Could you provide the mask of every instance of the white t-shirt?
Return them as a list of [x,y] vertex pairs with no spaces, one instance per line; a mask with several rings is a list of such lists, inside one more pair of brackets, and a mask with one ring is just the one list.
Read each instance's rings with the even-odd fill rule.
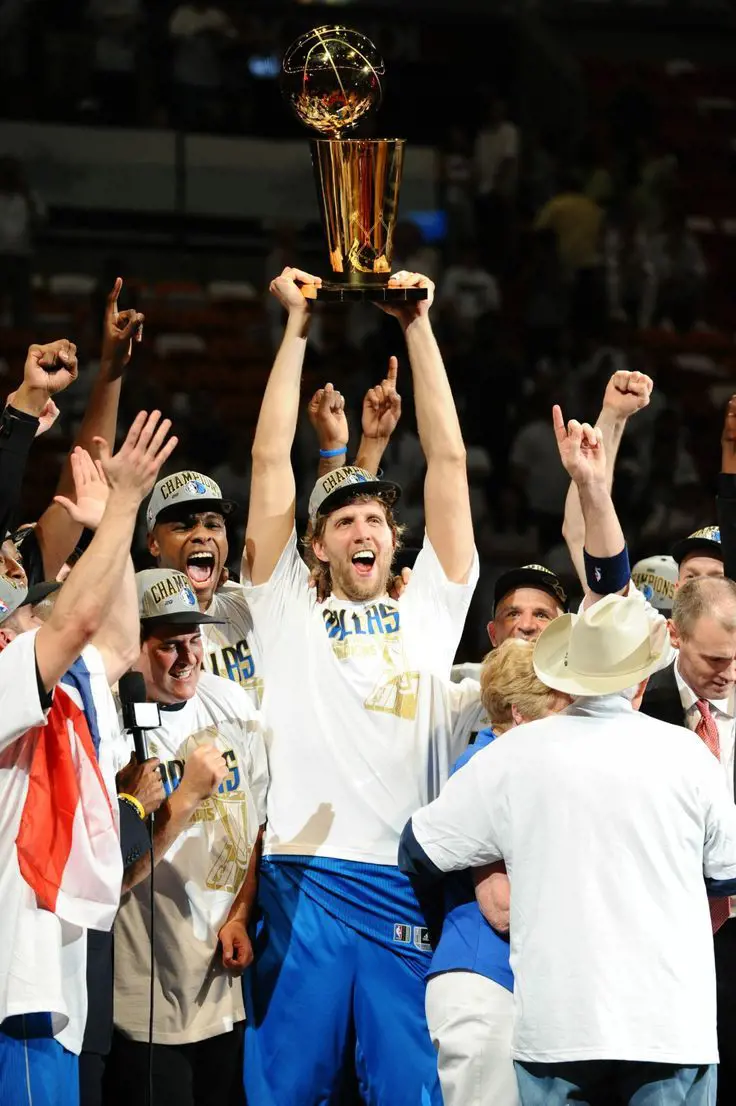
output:
[[247,590],[265,685],[263,709],[269,730],[269,763],[272,780],[268,800],[268,827],[264,851],[269,854],[322,856],[383,864],[396,864],[399,835],[411,813],[439,792],[473,725],[467,714],[481,708],[466,688],[450,693],[450,670],[478,574],[477,555],[466,585],[450,583],[426,537],[409,583],[398,604],[386,596],[371,602],[348,602],[331,597],[321,605],[307,584],[308,572],[293,533],[268,583]]
[[[45,723],[48,713],[41,708],[36,673],[35,650],[36,630],[18,635],[0,654],[0,904],[0,1023],[5,1017],[37,1012],[50,1012],[54,1036],[65,1048],[77,1055],[81,1050],[87,1012],[86,971],[86,930],[37,905],[36,896],[21,874],[16,846],[26,796],[34,749],[32,729]],[[100,732],[100,766],[116,820],[118,811],[112,759],[108,754],[117,724],[100,652],[90,646],[82,654],[88,669]],[[67,693],[57,688],[54,696]]]
[[205,613],[224,620],[222,624],[203,624],[201,628],[205,645],[204,669],[216,675],[239,683],[249,695],[254,706],[259,708],[262,696],[262,679],[256,673],[256,666],[250,644],[253,626],[244,586],[235,582],[229,582],[216,591],[210,604]]
[[[204,801],[155,868],[154,1042],[160,1044],[193,1043],[228,1031],[245,1018],[241,981],[223,967],[217,936],[243,883],[260,827],[264,822],[268,771],[261,719],[244,690],[234,683],[202,672],[196,695],[179,708],[161,710],[162,727],[147,732],[150,755],[160,757],[167,793],[179,786],[188,754],[200,744],[215,744],[232,769],[215,796]],[[134,1041],[148,1040],[150,965],[150,883],[147,879],[123,896],[115,927],[115,1027]]]
[[517,1060],[546,1063],[604,1059],[698,1065],[717,1062],[715,973],[710,918],[703,878],[736,879],[736,813],[715,758],[690,731],[635,713],[624,696],[578,700],[561,714],[528,724],[500,737],[452,778],[437,801],[412,817],[414,835],[431,860],[445,872],[505,859],[511,883],[511,965],[514,973],[516,1017],[512,1054]]

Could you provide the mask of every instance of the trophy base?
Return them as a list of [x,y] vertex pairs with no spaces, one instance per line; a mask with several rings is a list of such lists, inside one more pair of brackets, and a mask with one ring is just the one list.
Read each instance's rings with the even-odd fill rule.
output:
[[369,302],[397,304],[404,302],[417,302],[427,299],[427,288],[407,287],[407,288],[385,285],[354,285],[328,282],[324,282],[320,285],[315,287],[315,298],[319,301],[330,303],[335,302]]

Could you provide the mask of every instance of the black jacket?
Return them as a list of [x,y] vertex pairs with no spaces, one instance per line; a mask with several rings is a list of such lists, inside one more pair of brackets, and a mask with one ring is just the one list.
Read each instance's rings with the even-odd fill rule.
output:
[[717,517],[721,535],[721,540],[724,562],[724,573],[730,580],[736,580],[736,475],[720,473],[718,480],[718,493],[716,501]]
[[686,719],[675,677],[673,661],[669,666],[651,675],[640,708],[641,713],[668,723],[682,726],[686,725]]
[[0,416],[0,542],[17,523],[22,485],[29,451],[39,425],[39,420],[8,405]]

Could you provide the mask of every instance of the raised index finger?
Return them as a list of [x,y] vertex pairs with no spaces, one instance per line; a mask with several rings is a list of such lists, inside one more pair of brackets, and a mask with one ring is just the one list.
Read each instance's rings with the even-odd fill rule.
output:
[[397,357],[392,355],[389,359],[387,377],[388,382],[394,386],[396,385],[398,370],[398,361]]
[[107,300],[108,311],[112,312],[113,315],[117,316],[118,312],[118,298],[123,286],[122,278],[117,277],[112,289],[108,295]]
[[554,405],[552,410],[553,420],[553,425],[557,441],[561,443],[565,441],[567,437],[567,433],[560,405]]

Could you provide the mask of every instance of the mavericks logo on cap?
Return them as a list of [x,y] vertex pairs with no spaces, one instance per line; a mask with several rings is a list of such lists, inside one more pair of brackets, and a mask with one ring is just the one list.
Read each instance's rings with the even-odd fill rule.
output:
[[196,606],[197,601],[193,591],[189,586],[181,589],[180,596],[182,601],[193,607]]
[[203,481],[199,480],[191,480],[186,486],[186,491],[194,495],[202,496],[207,494],[208,490]]
[[161,569],[149,569],[136,574],[136,579],[139,597],[139,613],[141,618],[156,618],[168,614],[196,610],[198,605],[196,597],[188,579],[184,574],[175,570]]
[[167,508],[195,502],[199,500],[208,499],[221,503],[219,508],[226,514],[232,506],[223,501],[221,489],[217,483],[206,475],[190,470],[186,470],[171,475],[159,481],[154,488],[146,512],[146,518],[149,531],[153,528],[160,513]]

